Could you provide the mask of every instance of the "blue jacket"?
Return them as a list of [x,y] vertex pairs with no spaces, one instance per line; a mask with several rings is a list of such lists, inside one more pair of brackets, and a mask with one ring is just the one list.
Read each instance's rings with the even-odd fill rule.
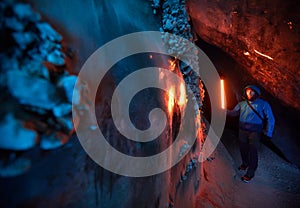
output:
[[242,101],[237,104],[233,110],[228,110],[227,113],[230,116],[235,116],[239,115],[239,127],[244,130],[258,132],[264,131],[264,132],[267,136],[272,137],[275,121],[273,113],[269,104],[269,103],[259,98],[257,99],[249,102],[253,107],[261,116],[261,117],[265,119],[267,123],[265,129],[263,129],[264,125],[263,126],[263,122],[261,119],[251,108],[247,103],[247,101]]

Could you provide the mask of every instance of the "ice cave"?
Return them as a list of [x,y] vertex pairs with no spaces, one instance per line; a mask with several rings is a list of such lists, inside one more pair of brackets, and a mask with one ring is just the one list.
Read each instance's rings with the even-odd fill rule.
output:
[[298,131],[300,126],[300,4],[294,0],[95,0],[91,1],[67,0],[60,1],[16,0],[1,0],[0,5],[0,166],[0,207],[117,208],[218,208],[267,208],[300,207],[300,139]]

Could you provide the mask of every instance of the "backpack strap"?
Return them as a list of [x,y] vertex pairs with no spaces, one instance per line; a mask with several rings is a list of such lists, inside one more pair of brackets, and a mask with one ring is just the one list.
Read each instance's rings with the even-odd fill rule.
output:
[[257,114],[258,117],[264,122],[265,121],[263,117],[257,112],[247,99],[246,100],[246,101],[249,106],[253,111],[256,115]]

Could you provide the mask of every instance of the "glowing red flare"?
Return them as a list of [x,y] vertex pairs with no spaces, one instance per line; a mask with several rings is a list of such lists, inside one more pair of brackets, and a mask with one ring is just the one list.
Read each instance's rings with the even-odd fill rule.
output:
[[225,106],[225,92],[224,85],[224,81],[222,78],[220,81],[221,86],[220,84],[221,88],[221,108],[223,109],[227,108]]

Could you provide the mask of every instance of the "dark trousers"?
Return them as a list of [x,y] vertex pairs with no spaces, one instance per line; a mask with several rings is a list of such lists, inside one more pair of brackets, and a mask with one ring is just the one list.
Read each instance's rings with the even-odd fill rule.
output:
[[246,174],[250,177],[254,177],[258,164],[258,151],[260,136],[260,132],[252,132],[239,129],[239,139],[241,156],[243,164],[244,165],[248,166],[248,169]]

